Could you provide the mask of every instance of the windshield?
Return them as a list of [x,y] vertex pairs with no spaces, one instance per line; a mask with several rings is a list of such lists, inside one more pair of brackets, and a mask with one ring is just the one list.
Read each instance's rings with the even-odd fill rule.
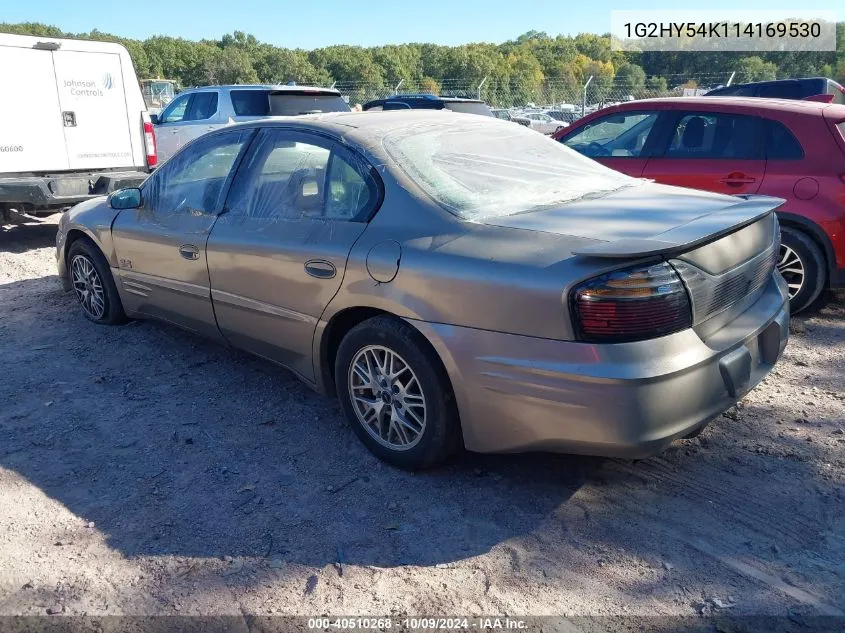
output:
[[607,168],[526,127],[509,124],[493,118],[462,118],[448,124],[428,122],[409,125],[388,134],[384,140],[385,149],[403,170],[433,199],[460,217],[471,220],[508,215],[560,204],[590,195],[601,195],[620,188],[644,182]]
[[489,107],[485,103],[475,102],[445,102],[445,108],[457,112],[482,115],[490,116],[492,113]]

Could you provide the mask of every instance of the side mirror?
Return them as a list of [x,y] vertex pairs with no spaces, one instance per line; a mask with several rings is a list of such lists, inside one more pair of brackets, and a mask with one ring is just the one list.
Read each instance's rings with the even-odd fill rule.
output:
[[142,204],[142,195],[140,189],[136,188],[127,188],[115,191],[108,197],[108,203],[111,208],[116,210],[133,209],[139,208]]
[[158,125],[160,124],[159,115],[157,114],[150,114],[150,118],[153,125]]

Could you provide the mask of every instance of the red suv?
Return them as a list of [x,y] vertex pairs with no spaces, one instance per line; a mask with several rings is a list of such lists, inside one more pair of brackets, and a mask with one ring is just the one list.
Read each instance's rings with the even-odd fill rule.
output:
[[651,179],[661,183],[730,194],[766,194],[787,200],[778,212],[783,236],[778,267],[789,285],[792,312],[798,312],[813,303],[825,287],[845,287],[845,106],[806,101],[729,97],[702,97],[643,100],[612,106],[582,118],[553,136],[569,147],[612,168],[633,176]]

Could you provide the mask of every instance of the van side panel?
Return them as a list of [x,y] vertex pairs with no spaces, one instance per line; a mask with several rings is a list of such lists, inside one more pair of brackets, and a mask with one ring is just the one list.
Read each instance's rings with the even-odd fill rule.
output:
[[70,170],[132,167],[133,156],[120,56],[114,53],[84,52],[59,49],[52,53],[62,114],[66,119],[64,133]]
[[0,105],[0,174],[45,171],[61,171],[69,168],[65,144],[62,118],[55,78],[51,51],[26,47],[8,46],[0,44],[0,83],[3,93]]

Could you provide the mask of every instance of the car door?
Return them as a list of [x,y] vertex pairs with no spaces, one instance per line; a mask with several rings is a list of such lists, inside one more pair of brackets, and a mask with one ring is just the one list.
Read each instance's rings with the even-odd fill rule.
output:
[[668,126],[669,131],[644,168],[642,176],[661,183],[727,194],[755,193],[761,185],[766,167],[763,123],[759,117],[722,112],[677,111]]
[[361,157],[325,136],[279,128],[262,129],[239,170],[228,197],[224,213],[211,232],[207,248],[212,298],[219,328],[229,343],[283,364],[313,381],[312,340],[318,319],[341,285],[350,249],[366,228],[366,222],[380,202],[380,184],[373,170]]
[[636,110],[608,113],[566,132],[559,138],[566,146],[611,168],[634,177],[640,177],[645,167],[662,128],[658,123],[664,119],[667,114],[654,110]]
[[158,122],[155,128],[156,140],[156,148],[159,162],[162,163],[171,157],[176,151],[180,145],[179,136],[181,132],[181,126],[193,94],[187,93],[178,96],[162,111],[158,118]]
[[224,132],[201,139],[175,156],[152,175],[142,186],[142,204],[141,208],[121,211],[112,224],[112,237],[119,264],[118,275],[125,307],[130,312],[161,319],[208,336],[219,337],[211,303],[206,251],[206,241],[219,212],[236,163],[254,131],[250,128]]
[[177,149],[206,133],[223,127],[228,121],[224,121],[217,115],[220,108],[220,100],[218,92],[214,91],[195,92],[192,96],[177,134]]

